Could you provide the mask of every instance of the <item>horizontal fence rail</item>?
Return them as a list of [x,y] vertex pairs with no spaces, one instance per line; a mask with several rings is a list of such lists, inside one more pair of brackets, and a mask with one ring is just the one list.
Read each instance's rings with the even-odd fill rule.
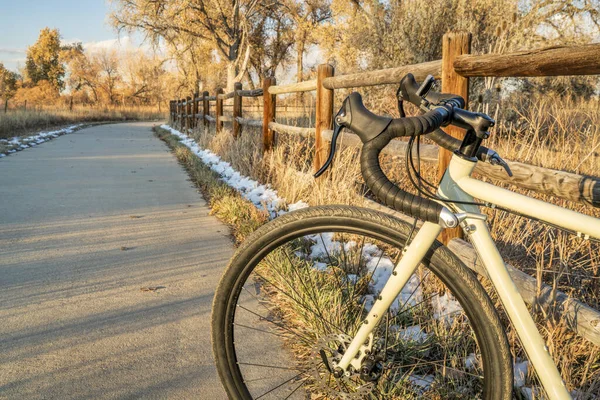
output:
[[529,77],[575,75],[589,75],[600,74],[600,43],[578,46],[557,46],[534,50],[522,51],[506,54],[468,55],[458,56],[454,63],[454,68],[458,74],[467,77],[485,77],[489,76],[504,77]]
[[323,84],[326,89],[336,89],[358,87],[365,87],[386,84],[398,84],[407,73],[412,73],[419,82],[429,75],[433,75],[438,79],[441,75],[441,60],[438,60],[419,64],[366,72],[331,77],[325,78]]
[[308,138],[309,137],[314,137],[316,130],[315,128],[308,128],[286,125],[274,122],[269,122],[269,128],[277,132],[282,133],[297,135]]
[[274,95],[279,94],[283,94],[299,92],[303,92],[312,91],[316,90],[317,86],[317,80],[309,80],[311,81],[306,81],[299,83],[292,84],[279,86],[270,86],[268,90],[270,94]]
[[259,97],[263,95],[263,89],[256,89],[252,90],[238,90],[237,93],[238,96],[247,97]]
[[[327,154],[327,149],[332,139],[333,94],[336,89],[396,84],[408,73],[412,73],[418,81],[429,75],[442,78],[442,88],[453,87],[447,91],[460,92],[468,102],[468,77],[498,76],[503,77],[521,77],[600,74],[600,44],[551,47],[535,50],[501,54],[470,55],[470,35],[452,33],[444,35],[442,60],[367,72],[335,76],[332,66],[320,65],[317,71],[317,79],[277,86],[275,78],[263,78],[262,88],[246,90],[237,82],[232,92],[224,93],[220,88],[213,97],[205,93],[170,102],[171,122],[187,132],[202,125],[206,128],[209,123],[216,123],[216,130],[221,131],[224,122],[231,123],[234,137],[239,137],[243,126],[262,128],[263,151],[268,151],[274,147],[274,132],[314,139],[314,164],[317,169]],[[513,176],[509,178],[503,168],[480,162],[475,169],[476,174],[500,183],[582,204],[600,207],[600,178],[546,168],[508,160]],[[509,265],[509,271],[523,298],[529,304],[537,304],[547,309],[552,309],[566,319],[570,329],[600,347],[600,312],[544,284],[539,285],[535,278]],[[297,127],[276,122],[277,95],[316,91],[316,114],[315,127]],[[486,273],[471,245],[457,237],[445,237],[445,242],[469,268],[482,275]],[[441,172],[447,167],[442,155],[446,150],[430,144],[420,144],[420,161],[438,165]],[[262,97],[262,120],[243,118],[243,97]],[[407,142],[396,138],[381,152],[386,155],[402,159],[406,156]],[[340,146],[360,148],[362,143],[358,136],[345,130],[340,139]],[[411,218],[365,198],[365,204],[369,207],[393,214],[404,220]],[[232,115],[223,114],[224,100],[234,99],[228,106],[232,111]],[[216,101],[215,117],[210,115],[210,101]]]

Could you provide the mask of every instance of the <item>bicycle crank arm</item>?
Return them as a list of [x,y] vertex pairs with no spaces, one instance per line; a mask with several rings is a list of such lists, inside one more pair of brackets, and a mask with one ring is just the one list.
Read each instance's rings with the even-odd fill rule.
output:
[[441,225],[425,222],[420,229],[410,244],[404,248],[403,255],[394,270],[357,333],[351,342],[339,363],[333,366],[334,374],[339,377],[345,374],[349,375],[348,367],[352,365],[355,370],[360,370],[360,361],[364,358],[365,342],[371,343],[370,336],[373,331],[415,271],[427,252],[431,247],[442,230]]

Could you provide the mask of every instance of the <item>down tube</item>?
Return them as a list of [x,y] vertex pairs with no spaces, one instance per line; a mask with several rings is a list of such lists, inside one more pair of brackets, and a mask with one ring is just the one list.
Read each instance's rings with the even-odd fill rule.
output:
[[531,363],[532,363],[544,388],[551,399],[566,400],[571,398],[555,365],[520,294],[516,286],[512,280],[491,236],[486,222],[479,220],[468,220],[470,226],[476,228],[471,231],[470,238],[486,269],[519,336]]

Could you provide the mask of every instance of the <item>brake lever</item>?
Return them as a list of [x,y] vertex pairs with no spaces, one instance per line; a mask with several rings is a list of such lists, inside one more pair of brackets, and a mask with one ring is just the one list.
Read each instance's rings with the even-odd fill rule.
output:
[[503,167],[509,177],[513,177],[513,174],[507,162],[503,159],[501,157],[497,152],[489,148],[486,153],[481,153],[478,157],[481,161],[486,162],[494,166],[498,165]]
[[323,166],[314,174],[314,178],[320,177],[329,167],[332,163],[335,154],[336,148],[337,139],[340,133],[344,126],[338,124],[337,122],[338,116],[344,116],[344,104],[333,119],[333,124],[334,128],[332,136],[329,154],[327,159]]
[[498,155],[496,153],[496,156],[492,157],[490,161],[491,166],[492,165],[499,165],[504,168],[504,169],[509,177],[513,177],[513,174],[508,163],[504,160]]

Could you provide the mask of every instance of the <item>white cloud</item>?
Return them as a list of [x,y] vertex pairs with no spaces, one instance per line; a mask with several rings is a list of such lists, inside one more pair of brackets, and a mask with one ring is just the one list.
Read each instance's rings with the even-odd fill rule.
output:
[[0,47],[0,53],[15,55],[25,54],[26,51],[24,49],[10,48],[6,48]]
[[[154,54],[155,52],[159,54],[165,54],[165,47],[159,46],[157,50],[150,44],[145,42],[141,42],[134,37],[130,36],[123,36],[118,38],[106,40],[98,41],[83,42],[82,45],[86,52],[92,54],[99,51],[110,50],[114,50],[119,53],[132,51],[135,50],[141,50],[148,54]],[[67,40],[63,43],[74,43],[81,42],[81,40]]]

